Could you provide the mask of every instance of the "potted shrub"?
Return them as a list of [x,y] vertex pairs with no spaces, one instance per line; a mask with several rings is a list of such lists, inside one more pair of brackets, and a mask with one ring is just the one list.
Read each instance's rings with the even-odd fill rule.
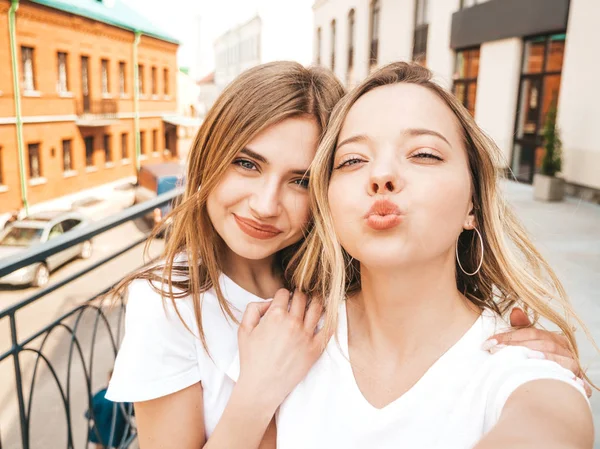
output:
[[557,110],[554,102],[548,112],[544,129],[544,142],[545,154],[542,163],[540,173],[535,174],[533,179],[534,195],[534,199],[545,201],[561,201],[564,196],[564,180],[555,175],[561,171],[562,163],[561,152],[562,144],[556,122]]

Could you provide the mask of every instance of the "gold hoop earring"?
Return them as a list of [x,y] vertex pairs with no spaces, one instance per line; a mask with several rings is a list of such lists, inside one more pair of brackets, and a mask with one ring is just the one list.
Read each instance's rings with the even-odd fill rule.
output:
[[477,274],[480,270],[482,266],[484,255],[484,248],[482,236],[479,230],[475,227],[474,226],[473,230],[476,231],[479,238],[481,249],[481,259],[478,265],[476,270],[472,273],[470,273],[466,272],[461,263],[459,258],[458,251],[458,241],[457,241],[455,249],[457,262],[461,270],[465,275],[469,276],[473,276]]

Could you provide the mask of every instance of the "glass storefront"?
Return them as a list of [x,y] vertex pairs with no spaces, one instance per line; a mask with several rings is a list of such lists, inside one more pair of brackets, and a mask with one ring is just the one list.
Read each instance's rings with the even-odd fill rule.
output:
[[534,173],[539,171],[544,156],[543,139],[543,132],[546,118],[551,107],[558,104],[562,67],[565,45],[566,34],[556,34],[525,40],[523,62],[520,84],[514,145],[511,165],[515,176],[519,181],[532,183]]

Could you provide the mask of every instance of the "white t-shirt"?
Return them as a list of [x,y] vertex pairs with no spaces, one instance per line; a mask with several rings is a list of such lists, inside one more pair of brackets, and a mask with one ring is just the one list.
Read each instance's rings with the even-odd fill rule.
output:
[[574,380],[571,372],[550,361],[527,358],[527,349],[519,347],[507,347],[493,355],[481,349],[482,343],[490,336],[507,328],[506,324],[491,312],[486,311],[459,341],[437,361],[409,391],[383,408],[377,409],[366,400],[357,386],[348,356],[348,336],[346,310],[344,303],[340,311],[338,334],[339,344],[333,337],[323,354],[306,377],[287,398],[280,408],[277,418],[277,449],[361,448],[462,449],[472,448],[497,422],[506,400],[521,385],[535,379],[556,379],[569,383],[586,397],[584,390]]
[[[198,329],[194,315],[191,296],[176,300],[179,313],[193,334],[184,325],[178,317],[170,300],[161,298],[146,280],[137,280],[130,285],[125,320],[125,335],[117,357],[106,397],[114,402],[140,402],[165,396],[177,392],[198,382],[202,383],[203,391],[205,430],[208,438],[214,430],[227,404],[235,384],[228,372],[231,366],[239,367],[237,333],[238,325],[227,318],[221,309],[214,288],[201,295],[202,321],[206,340],[210,353],[210,358],[198,337]],[[249,302],[266,301],[241,288],[225,275],[220,275],[220,284],[223,294],[233,307],[234,316],[240,320]]]

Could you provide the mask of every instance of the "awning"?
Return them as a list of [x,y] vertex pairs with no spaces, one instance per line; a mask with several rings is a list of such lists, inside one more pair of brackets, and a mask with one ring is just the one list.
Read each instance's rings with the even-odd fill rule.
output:
[[163,121],[170,124],[177,126],[194,127],[199,127],[202,123],[202,119],[197,117],[189,117],[178,115],[168,115],[162,117]]

